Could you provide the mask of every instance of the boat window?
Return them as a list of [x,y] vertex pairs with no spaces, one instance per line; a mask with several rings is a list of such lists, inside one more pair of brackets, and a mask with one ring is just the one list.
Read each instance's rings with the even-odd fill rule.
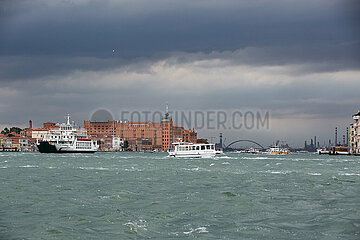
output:
[[208,145],[206,146],[208,150],[210,149],[210,145]]
[[197,148],[194,146],[192,146],[192,150],[195,150]]
[[214,149],[214,145],[211,145],[211,149],[213,150]]
[[205,150],[205,146],[203,144],[201,147],[201,150]]
[[198,146],[196,146],[196,150],[200,150],[200,147]]

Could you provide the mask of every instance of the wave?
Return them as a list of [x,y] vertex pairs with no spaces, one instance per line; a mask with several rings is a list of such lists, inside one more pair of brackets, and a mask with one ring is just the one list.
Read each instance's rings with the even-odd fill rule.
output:
[[360,173],[339,173],[339,175],[346,176],[360,176]]
[[185,232],[182,232],[186,235],[188,235],[194,233],[208,233],[207,228],[205,227],[199,227],[195,229],[190,228],[189,231]]
[[86,170],[101,170],[106,171],[111,170],[109,168],[99,167],[78,167],[79,169]]
[[308,173],[309,175],[318,176],[323,175],[320,173]]

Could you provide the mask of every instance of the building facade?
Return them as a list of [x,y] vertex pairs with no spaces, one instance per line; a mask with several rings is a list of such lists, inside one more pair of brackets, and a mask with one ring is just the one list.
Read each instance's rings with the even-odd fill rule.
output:
[[[84,121],[84,127],[89,135],[93,138],[101,140],[102,139],[104,143],[103,150],[114,148],[106,142],[107,139],[120,138],[120,141],[128,141],[128,149],[135,151],[148,151],[157,150],[164,151],[173,149],[173,145],[172,143],[180,140],[188,142],[196,143],[197,139],[197,133],[193,130],[186,130],[182,127],[174,124],[172,119],[167,112],[160,123],[146,122],[138,122],[114,121],[100,122]],[[103,146],[100,143],[100,148]]]
[[359,155],[360,155],[360,127],[359,129],[360,120],[359,122],[360,116],[360,111],[359,109],[358,113],[354,114],[353,117],[354,122],[350,124],[350,154]]

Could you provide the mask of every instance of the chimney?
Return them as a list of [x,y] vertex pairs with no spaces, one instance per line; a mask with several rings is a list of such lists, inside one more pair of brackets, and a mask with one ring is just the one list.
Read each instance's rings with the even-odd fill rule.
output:
[[32,120],[29,120],[29,129],[32,129]]
[[338,142],[337,144],[337,126],[335,129],[335,137],[334,146],[337,146]]
[[220,133],[220,148],[223,148],[223,144],[222,133]]

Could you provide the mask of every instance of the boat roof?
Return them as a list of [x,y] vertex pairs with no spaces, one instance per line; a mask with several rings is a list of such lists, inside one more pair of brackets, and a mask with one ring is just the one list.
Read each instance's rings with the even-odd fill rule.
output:
[[171,144],[176,145],[216,145],[212,143],[206,143],[208,144],[204,143],[195,143],[181,142],[175,142]]

